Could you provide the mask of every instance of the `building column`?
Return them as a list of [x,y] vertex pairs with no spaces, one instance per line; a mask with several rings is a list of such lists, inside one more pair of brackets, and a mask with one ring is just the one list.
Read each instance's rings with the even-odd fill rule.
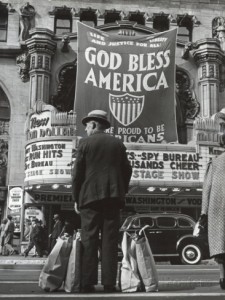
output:
[[26,43],[30,57],[30,109],[34,106],[37,101],[42,101],[48,104],[49,100],[49,93],[51,70],[51,60],[56,50],[56,42],[52,40],[54,34],[51,30],[39,28],[35,28],[30,31],[31,38],[26,41]]
[[196,50],[193,52],[193,56],[198,66],[199,95],[200,109],[200,117],[210,117],[219,110],[219,92],[220,78],[219,65],[222,64],[224,57],[223,51],[221,50],[220,43],[218,39],[211,38],[207,38],[196,42],[195,47]]

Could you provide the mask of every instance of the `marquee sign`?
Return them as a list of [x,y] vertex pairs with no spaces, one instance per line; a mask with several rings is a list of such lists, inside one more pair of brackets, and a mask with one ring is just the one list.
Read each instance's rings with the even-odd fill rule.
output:
[[202,201],[200,197],[198,198],[192,198],[188,196],[180,198],[176,197],[172,197],[166,196],[168,197],[163,197],[140,195],[133,195],[135,196],[130,196],[126,197],[125,202],[126,200],[126,206],[129,207],[127,206],[138,208],[142,208],[143,210],[143,206],[146,206],[146,208],[153,207],[163,207],[161,206],[170,207],[175,207],[173,208],[180,207],[201,207],[201,205]]
[[25,149],[25,182],[34,183],[54,183],[59,181],[66,182],[71,182],[71,171],[72,149],[72,141],[56,140],[52,140],[54,141],[49,141],[32,143],[27,145]]
[[56,113],[49,111],[42,111],[44,112],[32,114],[29,118],[29,122],[27,128],[27,140],[30,141],[34,139],[44,139],[54,137],[71,137],[75,136],[76,132],[76,128],[73,124],[75,121],[75,116],[71,114],[70,116],[66,113]]
[[75,100],[75,110],[77,114],[77,124],[78,136],[85,136],[84,126],[81,121],[91,110],[100,109],[107,111],[111,123],[111,127],[108,132],[120,138],[125,142],[132,143],[161,143],[162,141],[171,142],[177,141],[175,113],[175,55],[176,29],[149,35],[139,35],[131,36],[117,35],[101,31],[78,22],[78,65]]
[[207,162],[209,158],[201,156],[200,154],[195,152],[182,151],[164,151],[160,150],[152,151],[133,150],[129,150],[127,154],[133,169],[132,177],[131,180],[144,181],[149,183],[150,186],[151,181],[157,181],[162,183],[166,182],[175,183],[175,185],[178,183],[202,183],[204,176]]

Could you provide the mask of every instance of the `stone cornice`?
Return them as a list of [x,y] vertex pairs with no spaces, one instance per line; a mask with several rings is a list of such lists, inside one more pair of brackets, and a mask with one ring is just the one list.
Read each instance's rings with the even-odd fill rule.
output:
[[195,43],[195,49],[197,49],[193,51],[193,56],[197,64],[199,64],[207,62],[214,62],[221,63],[225,60],[225,56],[223,51],[221,49],[219,40],[214,38],[207,38],[205,39],[200,40],[196,42]]
[[30,31],[31,38],[27,40],[26,39],[26,44],[29,51],[29,54],[36,52],[48,53],[48,54],[52,55],[55,53],[57,44],[55,43],[57,42],[53,41],[54,34],[51,30],[47,29],[39,28],[35,28],[31,30]]

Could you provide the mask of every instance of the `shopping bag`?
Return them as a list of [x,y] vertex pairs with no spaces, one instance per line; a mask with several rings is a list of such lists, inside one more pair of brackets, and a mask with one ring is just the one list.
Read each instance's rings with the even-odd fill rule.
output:
[[153,255],[150,246],[149,242],[145,233],[145,228],[143,228],[139,232],[135,241],[136,243],[136,255],[138,268],[140,275],[142,281],[145,288],[145,291],[148,292],[158,291],[158,275]]
[[64,290],[67,292],[72,292],[77,293],[75,292],[80,292],[81,282],[81,237],[79,232],[77,232],[74,239],[73,240],[72,248],[69,259],[67,271],[65,280],[64,285]]
[[120,287],[122,292],[136,292],[140,289],[141,283],[140,277],[139,275],[137,262],[136,253],[136,244],[133,238],[126,232],[124,232],[122,242],[121,249],[122,247],[123,256],[120,273]]
[[48,292],[51,292],[56,290],[60,288],[65,280],[69,258],[72,247],[72,237],[59,237],[54,247],[48,257],[46,261],[40,274],[39,281],[39,286],[44,290]]

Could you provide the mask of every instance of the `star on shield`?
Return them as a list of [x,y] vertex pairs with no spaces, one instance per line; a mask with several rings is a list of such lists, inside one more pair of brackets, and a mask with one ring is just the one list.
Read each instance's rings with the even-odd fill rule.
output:
[[118,122],[125,126],[127,126],[131,125],[134,121],[138,119],[142,112],[143,111],[145,96],[135,96],[128,93],[121,95],[117,95],[109,94],[109,107],[111,112],[115,118]]

